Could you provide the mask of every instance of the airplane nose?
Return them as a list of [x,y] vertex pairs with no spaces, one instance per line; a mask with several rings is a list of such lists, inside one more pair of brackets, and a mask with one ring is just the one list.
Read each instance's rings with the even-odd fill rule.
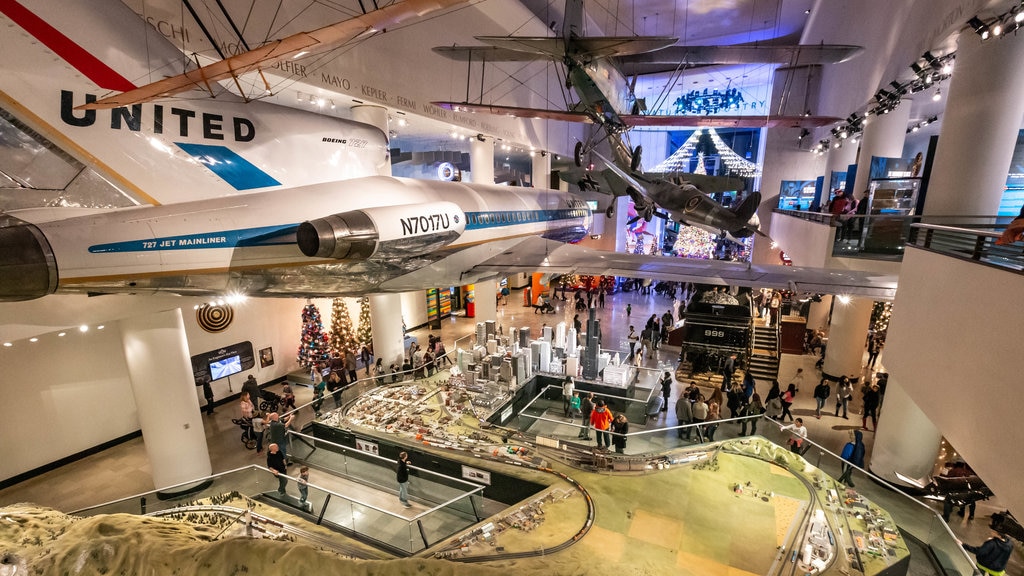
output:
[[48,241],[39,229],[35,226],[9,215],[0,215],[0,301],[18,301],[34,299],[52,293],[56,290],[58,276],[55,259]]

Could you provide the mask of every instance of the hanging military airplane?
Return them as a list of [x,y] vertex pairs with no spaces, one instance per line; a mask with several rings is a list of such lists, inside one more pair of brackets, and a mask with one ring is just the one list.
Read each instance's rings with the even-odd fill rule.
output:
[[[487,263],[515,254],[518,264],[540,269],[554,262],[555,247],[584,238],[594,217],[581,197],[557,191],[383,177],[388,158],[386,136],[372,126],[222,93],[214,100],[201,92],[103,110],[77,109],[75,104],[181,66],[181,53],[119,0],[61,5],[35,0],[0,2],[1,48],[9,60],[0,81],[0,117],[16,145],[12,160],[23,173],[17,190],[30,195],[39,180],[66,173],[63,182],[54,186],[58,198],[44,206],[0,212],[0,301],[28,300],[56,293],[128,293],[161,292],[192,295],[238,292],[263,296],[324,296],[401,291],[474,282],[497,274]],[[660,271],[646,262],[618,262],[619,270],[653,277],[716,273],[705,261],[694,267],[680,259],[667,259]],[[892,290],[891,281],[850,273],[832,277],[846,294],[866,290],[884,299]],[[776,285],[802,281],[792,268],[778,271],[755,270],[737,283]],[[580,252],[571,265],[582,273],[606,266],[608,254]]]
[[[758,224],[751,220],[760,202],[760,194],[754,191],[733,209],[726,208],[707,196],[707,192],[686,181],[688,174],[669,179],[640,171],[641,147],[633,148],[627,143],[628,131],[635,126],[818,126],[832,123],[841,119],[803,116],[787,117],[757,116],[665,116],[643,114],[644,102],[633,95],[632,87],[620,71],[616,58],[635,57],[670,49],[679,39],[668,37],[604,37],[582,36],[584,15],[583,0],[567,0],[561,37],[511,37],[477,36],[487,47],[436,47],[435,51],[450,58],[472,62],[550,60],[562,62],[566,67],[565,86],[574,88],[579,103],[565,111],[453,102],[433,102],[439,106],[453,110],[591,123],[600,125],[612,151],[613,162],[606,162],[618,179],[607,178],[613,195],[629,195],[644,218],[650,221],[656,205],[665,209],[676,221],[701,227],[718,234],[726,232],[735,237],[747,237],[758,231]],[[821,47],[817,57],[845,59],[857,50],[853,47]],[[592,136],[588,141],[577,143],[574,156],[577,168],[583,165],[583,155],[597,144]],[[596,181],[577,170],[566,179],[584,188],[593,187]],[[717,51],[705,46],[703,51],[687,48],[707,60]],[[773,47],[773,53],[785,53],[784,47]],[[763,57],[764,53],[755,50],[750,57]],[[729,58],[737,58],[733,52],[725,51]]]

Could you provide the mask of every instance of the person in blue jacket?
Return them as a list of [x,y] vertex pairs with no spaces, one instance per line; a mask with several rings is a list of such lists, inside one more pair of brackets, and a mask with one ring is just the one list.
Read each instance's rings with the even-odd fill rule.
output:
[[854,441],[850,442],[845,445],[841,455],[844,461],[842,465],[843,472],[838,481],[845,484],[850,487],[854,487],[852,480],[852,475],[855,466],[864,469],[864,464],[865,446],[863,442],[863,434],[859,429],[854,432]]

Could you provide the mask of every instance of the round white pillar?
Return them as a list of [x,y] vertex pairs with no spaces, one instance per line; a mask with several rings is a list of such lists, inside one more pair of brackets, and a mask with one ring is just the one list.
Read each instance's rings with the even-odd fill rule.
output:
[[482,184],[494,184],[494,144],[492,140],[487,138],[470,137],[470,170],[471,182]]
[[373,328],[372,337],[375,357],[383,359],[385,369],[393,363],[400,367],[404,358],[404,340],[401,295],[387,292],[386,294],[372,294],[368,296],[371,322]]
[[493,279],[475,282],[475,317],[477,322],[484,322],[489,320],[497,321],[497,305],[496,296],[497,292],[496,283]]
[[873,303],[871,299],[850,297],[849,302],[844,304],[841,298],[836,297],[832,312],[832,318],[829,330],[829,339],[822,369],[823,376],[837,379],[843,375],[850,376],[852,381],[857,381],[862,372],[862,363]]
[[174,310],[127,318],[119,321],[128,372],[146,450],[152,471],[154,485],[160,489],[209,476],[212,470],[201,411],[198,400],[181,310]]
[[833,300],[833,296],[829,294],[821,295],[821,301],[811,303],[809,308],[806,329],[816,330],[820,328],[828,329],[829,315]]
[[947,97],[924,210],[927,215],[995,215],[1001,199],[1024,112],[1024,64],[1024,39],[1015,36],[982,42],[978,35],[966,30],[959,35],[954,72],[948,87],[940,86]]
[[896,472],[914,479],[927,479],[932,473],[939,452],[942,435],[939,431],[907,394],[892,374],[888,382],[879,418],[868,469],[873,473],[897,485],[909,485],[895,476]]
[[853,191],[856,199],[860,200],[863,191],[869,188],[871,162],[871,157],[900,157],[902,153],[912,104],[909,99],[904,98],[901,104],[892,111],[886,114],[868,116],[864,121],[864,129],[861,136],[860,145],[860,150],[857,156],[857,168]]
[[[353,120],[374,126],[382,131],[388,144],[390,140],[390,128],[388,111],[385,107],[374,105],[365,104],[353,106],[350,110]],[[385,162],[378,171],[379,175],[392,176],[392,167],[390,162]]]
[[546,189],[550,188],[551,159],[549,154],[542,152],[532,152],[532,162],[531,183],[534,188],[539,188]]

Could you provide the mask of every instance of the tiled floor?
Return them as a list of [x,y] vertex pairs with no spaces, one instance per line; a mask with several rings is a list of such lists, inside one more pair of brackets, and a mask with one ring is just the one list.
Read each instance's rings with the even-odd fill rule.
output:
[[[0,491],[0,506],[25,501],[70,511],[153,490],[149,466],[142,438],[137,438]],[[601,321],[605,347],[628,350],[627,335],[630,322],[640,328],[651,314],[660,315],[672,307],[672,300],[659,295],[644,295],[629,292],[609,295],[605,308],[597,310]],[[218,407],[215,415],[204,417],[210,456],[214,472],[220,472],[255,463],[265,464],[264,458],[244,448],[239,440],[240,429],[229,421],[238,412],[233,402]],[[851,429],[859,423],[852,412],[848,421],[828,415],[819,420],[813,417],[814,402],[808,389],[801,391],[794,404],[793,414],[804,417],[812,440],[837,454],[848,440]],[[512,327],[530,326],[533,334],[538,334],[542,324],[554,325],[561,320],[571,324],[574,311],[560,300],[552,300],[557,309],[556,314],[535,314],[531,308],[523,307],[521,293],[514,291],[508,302],[498,307],[498,321],[506,332]],[[969,522],[956,516],[951,527],[957,536],[971,542],[979,543],[987,537],[987,515],[1000,509],[994,500],[978,504],[978,519]],[[798,367],[802,367],[808,375],[808,386],[816,380],[815,357],[784,354],[781,359],[779,380],[785,384]],[[449,343],[475,332],[475,320],[460,317],[443,320],[441,330],[432,332]],[[675,367],[679,348],[664,347],[645,362],[648,367]],[[374,494],[370,487],[346,486],[346,490],[367,490],[366,500],[385,504],[395,499],[390,493]],[[299,406],[310,400],[312,391],[299,385],[295,390]],[[674,410],[671,405],[667,414],[657,423],[675,426]],[[429,329],[421,328],[411,332],[422,341],[426,340]],[[866,432],[867,459],[870,463],[872,434]],[[759,382],[758,389],[764,395],[767,391],[767,384]],[[626,304],[631,305],[632,313],[627,317]],[[672,393],[673,402],[679,391],[677,386]],[[871,484],[862,480],[858,486]]]

